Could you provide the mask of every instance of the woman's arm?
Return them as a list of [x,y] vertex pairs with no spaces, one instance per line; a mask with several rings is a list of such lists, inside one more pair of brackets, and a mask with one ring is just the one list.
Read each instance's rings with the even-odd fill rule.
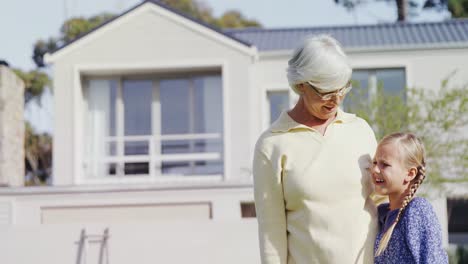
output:
[[281,173],[274,170],[271,162],[262,151],[256,150],[254,156],[253,169],[255,202],[259,233],[260,249],[262,264],[287,264],[287,242],[286,219],[282,184]]

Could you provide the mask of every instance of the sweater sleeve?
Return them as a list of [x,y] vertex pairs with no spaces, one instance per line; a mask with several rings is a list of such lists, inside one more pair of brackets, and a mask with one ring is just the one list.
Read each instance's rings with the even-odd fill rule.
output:
[[286,217],[281,176],[281,172],[275,172],[271,162],[262,151],[256,150],[254,156],[253,169],[255,202],[258,224],[261,260],[263,264],[287,264],[287,242]]
[[406,241],[415,262],[413,263],[424,264],[429,264],[434,263],[443,264],[448,263],[448,257],[442,245],[442,231],[436,215],[432,207],[429,202],[422,198],[416,198],[407,209],[406,216],[403,218],[406,229],[405,236],[406,234]]

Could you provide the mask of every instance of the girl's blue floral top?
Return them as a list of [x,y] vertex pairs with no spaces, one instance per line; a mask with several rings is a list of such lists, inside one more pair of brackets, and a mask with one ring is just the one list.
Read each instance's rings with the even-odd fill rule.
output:
[[[428,201],[424,198],[416,197],[410,201],[403,213],[403,215],[396,226],[386,249],[380,256],[375,257],[375,264],[444,264],[448,263],[448,257],[442,246],[442,234],[440,225],[432,207]],[[391,225],[396,218],[398,213],[398,209],[390,211],[388,202],[378,207],[379,227],[379,231],[375,243],[374,252],[376,252],[383,234]]]

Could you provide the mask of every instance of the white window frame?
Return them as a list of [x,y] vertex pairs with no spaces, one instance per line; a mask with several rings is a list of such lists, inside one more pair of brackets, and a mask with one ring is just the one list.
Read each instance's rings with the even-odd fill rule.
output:
[[[228,66],[226,62],[222,61],[189,61],[170,64],[148,64],[144,63],[133,65],[76,65],[74,69],[74,127],[73,144],[75,154],[73,168],[74,176],[73,178],[74,184],[91,184],[130,183],[144,183],[153,182],[158,183],[162,182],[177,183],[195,182],[214,183],[225,181],[230,177],[229,172],[231,167],[229,150],[231,149],[229,119],[228,108],[229,110],[229,103],[227,96],[229,75],[227,70]],[[84,76],[90,76],[93,78],[104,78],[111,75],[115,76],[133,73],[153,73],[157,74],[163,72],[176,73],[181,72],[185,73],[195,71],[192,69],[201,70],[214,70],[219,71],[222,82],[223,124],[223,133],[222,137],[223,143],[223,158],[224,169],[222,175],[173,176],[157,177],[151,177],[151,170],[150,176],[107,177],[92,179],[86,177],[83,172],[83,155],[85,139],[82,129],[85,125],[84,114],[87,107],[87,102],[85,94]],[[183,158],[211,160],[220,157],[211,154],[203,153],[202,157],[197,154],[179,154],[167,155],[163,158],[157,158],[152,161],[149,157],[141,156],[132,156],[132,161],[150,160],[151,162],[158,162]],[[123,115],[123,102],[119,102],[116,106],[116,111]],[[184,139],[191,138],[198,138],[202,135],[196,134],[183,134]],[[179,139],[179,137],[172,135],[162,139]],[[153,105],[152,111],[160,111],[161,108]],[[123,125],[117,122],[116,126],[122,126],[116,130],[123,130]],[[122,156],[116,159],[116,161],[122,161]],[[157,127],[152,127],[154,133],[155,129],[161,129]],[[159,122],[152,122],[153,126]],[[152,104],[158,101],[153,99]],[[210,138],[214,135],[208,135]]]

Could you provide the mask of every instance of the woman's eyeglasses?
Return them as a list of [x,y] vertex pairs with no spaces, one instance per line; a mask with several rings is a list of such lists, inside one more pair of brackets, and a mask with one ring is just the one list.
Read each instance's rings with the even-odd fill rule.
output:
[[326,93],[320,93],[315,86],[310,83],[311,82],[306,82],[310,87],[315,94],[321,98],[321,100],[327,101],[332,99],[335,97],[342,97],[348,93],[352,88],[351,82],[350,82],[344,87],[334,92]]

